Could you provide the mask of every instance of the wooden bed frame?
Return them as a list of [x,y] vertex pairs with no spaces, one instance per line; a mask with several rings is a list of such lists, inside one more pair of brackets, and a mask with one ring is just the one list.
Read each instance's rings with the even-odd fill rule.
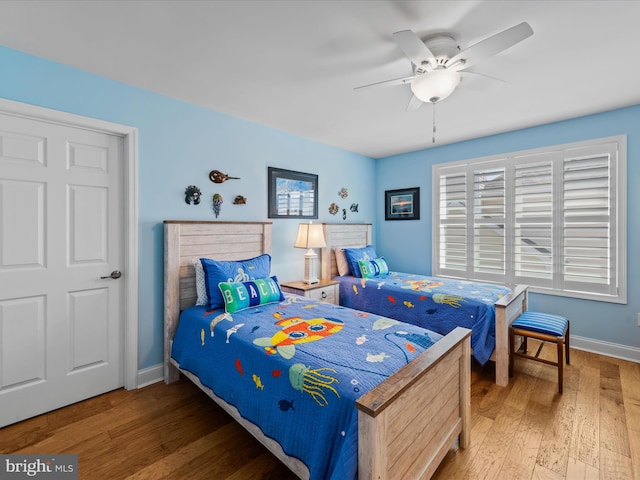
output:
[[[496,366],[496,385],[507,386],[509,382],[509,327],[518,316],[527,309],[527,303],[528,287],[524,285],[516,285],[510,293],[495,303],[496,311],[495,323],[496,341],[496,347],[491,357]],[[321,260],[322,264],[321,268],[322,278],[335,278],[338,274],[334,251],[334,247],[349,248],[356,248],[372,244],[372,224],[324,224],[324,229],[326,246],[322,251]],[[520,347],[517,342],[515,348]],[[517,338],[518,343],[521,338]]]
[[[460,447],[467,448],[470,438],[470,330],[458,328],[438,342],[428,350],[357,400],[359,431],[359,449],[358,470],[360,479],[427,479],[431,477],[458,436]],[[192,374],[181,370],[170,357],[171,343],[178,323],[181,310],[195,303],[196,294],[192,260],[203,257],[225,260],[244,259],[271,252],[271,223],[165,221],[165,381],[169,383],[178,379],[180,372],[187,376],[294,472],[301,478],[309,478],[308,469],[302,462],[285,454],[277,442],[265,436],[257,426],[244,419],[235,408],[218,397]]]

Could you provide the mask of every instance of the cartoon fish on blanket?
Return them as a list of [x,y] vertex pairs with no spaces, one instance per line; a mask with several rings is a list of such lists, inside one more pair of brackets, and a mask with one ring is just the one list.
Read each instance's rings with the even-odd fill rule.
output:
[[288,401],[290,400],[283,399],[278,402],[278,407],[284,412],[288,411],[290,409],[295,410],[293,403],[294,403],[294,400]]
[[264,386],[261,381],[261,379],[258,375],[254,374],[253,373],[252,377],[257,389],[264,390]]
[[383,362],[383,361],[388,358],[392,358],[390,356],[384,352],[382,352],[378,354],[371,354],[369,351],[367,354],[366,361],[369,362]]
[[227,328],[226,335],[227,333],[226,339],[226,343],[229,343],[230,336],[234,333],[236,333],[240,328],[244,326],[244,323],[240,323],[228,329]]
[[295,355],[295,344],[317,341],[341,331],[345,323],[337,319],[327,318],[317,318],[306,320],[299,317],[282,318],[281,314],[275,312],[274,316],[280,320],[275,325],[283,328],[271,337],[264,337],[253,340],[254,344],[265,347],[266,354],[280,354],[283,358],[290,359]]
[[236,369],[239,373],[241,377],[243,376],[244,372],[241,362],[239,359],[235,359],[235,365]]

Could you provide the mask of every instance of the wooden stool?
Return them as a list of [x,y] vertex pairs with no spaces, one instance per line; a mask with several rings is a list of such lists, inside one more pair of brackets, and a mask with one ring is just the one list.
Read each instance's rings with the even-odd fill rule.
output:
[[[566,364],[570,363],[569,349],[570,347],[570,340],[569,321],[565,318],[560,316],[530,311],[524,311],[512,324],[509,331],[510,350],[509,365],[509,375],[513,376],[514,356],[519,356],[558,367],[558,377],[559,393],[563,393],[563,345],[566,352]],[[540,352],[545,342],[557,343],[557,351],[558,359],[557,363],[539,357]],[[527,338],[534,338],[542,341],[534,357],[527,354]],[[523,352],[518,351],[514,351],[515,334],[523,337]]]

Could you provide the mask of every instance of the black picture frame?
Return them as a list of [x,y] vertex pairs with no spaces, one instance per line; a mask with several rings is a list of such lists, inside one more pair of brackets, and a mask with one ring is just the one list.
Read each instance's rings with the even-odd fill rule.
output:
[[318,175],[272,167],[268,167],[268,218],[318,219]]
[[420,187],[409,188],[392,190],[385,191],[385,220],[420,220]]

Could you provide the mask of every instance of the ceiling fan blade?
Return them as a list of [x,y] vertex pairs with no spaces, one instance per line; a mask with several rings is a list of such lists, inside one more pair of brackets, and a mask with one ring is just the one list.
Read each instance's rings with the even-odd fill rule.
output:
[[412,96],[407,106],[406,111],[414,111],[421,107],[423,103],[417,96],[413,95]]
[[446,65],[448,69],[461,70],[468,68],[473,65],[486,58],[497,54],[527,38],[533,34],[533,30],[526,21],[492,36],[473,45],[448,60]]
[[387,80],[365,85],[353,88],[355,90],[364,89],[373,87],[384,86],[392,86],[399,85],[410,84],[411,82],[417,76],[413,75],[412,76],[395,79]]
[[475,90],[481,90],[485,91],[490,90],[494,90],[500,87],[506,83],[505,81],[497,78],[475,72],[467,71],[460,71],[461,79],[466,88],[469,87]]
[[437,64],[434,55],[419,37],[411,30],[404,30],[393,33],[393,37],[400,48],[411,61],[414,65],[418,66],[422,65],[426,60],[433,68]]

